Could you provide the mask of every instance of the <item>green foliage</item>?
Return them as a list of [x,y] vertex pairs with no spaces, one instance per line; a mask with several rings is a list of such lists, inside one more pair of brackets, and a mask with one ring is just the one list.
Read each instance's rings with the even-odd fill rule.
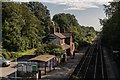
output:
[[73,75],[72,78],[72,80],[80,80],[80,78],[76,76]]
[[57,26],[60,27],[60,31],[63,32],[63,30],[68,31],[69,31],[70,27],[73,26],[79,26],[79,25],[74,15],[62,13],[58,14],[57,14],[53,16],[53,22],[54,20],[55,24],[59,25]]
[[44,48],[46,45],[45,44],[41,45],[39,42],[36,50],[36,52],[35,50],[36,55],[44,54],[45,52]]
[[60,48],[56,48],[52,49],[52,51],[50,53],[56,56],[60,56],[64,53],[62,49]]
[[77,21],[77,20],[74,15],[69,14],[65,14],[63,13],[54,15],[53,20],[55,25],[53,25],[52,21],[50,17],[50,13],[46,6],[39,2],[20,3],[18,2],[3,2],[2,5],[2,44],[3,48],[7,50],[3,53],[6,58],[8,58],[8,56],[12,57],[21,56],[21,53],[16,55],[12,55],[8,52],[23,52],[29,49],[36,48],[37,48],[36,53],[39,54],[48,53],[52,54],[59,55],[63,54],[63,51],[60,45],[54,43],[44,44],[44,40],[47,40],[49,36],[50,30],[54,26],[56,27],[61,29],[61,31],[72,32],[73,34],[73,40],[76,44],[77,46],[83,42],[85,41],[90,43],[94,37],[95,35],[95,31],[93,27],[88,27],[80,26]]
[[60,45],[52,42],[51,42],[49,43],[48,43],[45,49],[45,51],[46,51],[51,54],[54,55],[59,56],[63,54],[64,53],[63,50]]
[[36,52],[37,55],[44,54],[44,53],[48,53],[54,55],[59,56],[63,54],[63,50],[60,45],[52,42],[51,42],[47,44],[41,44],[43,45],[40,44],[35,52]]
[[103,31],[102,29],[103,34],[103,38],[102,39],[105,44],[108,45],[116,47],[120,47],[120,42],[119,38],[120,34],[120,14],[119,16],[120,12],[120,1],[118,2],[112,2],[108,5],[104,5],[105,7],[105,11],[107,18],[107,19],[100,20],[101,25],[103,25]]
[[34,53],[36,49],[33,49],[27,50],[23,52],[10,52],[5,49],[2,49],[2,52],[1,57],[2,55],[5,59],[9,60],[13,60],[17,58],[21,57],[25,55],[28,55]]
[[76,44],[77,43],[76,45],[78,46],[79,43],[79,46],[82,42],[86,42],[91,43],[94,38],[96,34],[96,33],[93,27],[90,27],[80,26],[77,20],[74,15],[62,13],[58,14],[57,14],[53,16],[53,20],[55,24],[55,26],[56,26],[61,29],[59,30],[62,32],[66,31],[64,32],[72,32],[73,34],[73,40]]
[[2,51],[2,56],[6,59],[10,59],[11,56],[9,52],[4,49]]
[[30,3],[26,3],[26,4],[34,14],[38,19],[41,25],[42,25],[42,30],[46,33],[44,34],[48,34],[50,32],[50,28],[53,27],[52,21],[50,17],[50,13],[46,6],[45,7],[42,3],[38,2],[28,2]]
[[2,23],[3,23],[2,28],[2,39],[3,43],[2,44],[4,49],[7,49],[9,51],[24,51],[28,49],[37,48],[39,42],[41,43],[43,37],[46,36],[47,31],[44,30],[48,30],[47,28],[52,26],[49,11],[46,6],[38,2],[21,3],[15,2],[3,2],[2,5]]

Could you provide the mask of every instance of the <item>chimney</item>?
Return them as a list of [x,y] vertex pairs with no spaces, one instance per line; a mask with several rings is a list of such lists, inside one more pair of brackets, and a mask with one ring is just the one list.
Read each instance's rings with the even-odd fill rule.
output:
[[65,33],[65,28],[61,28],[61,33]]
[[60,33],[60,28],[58,27],[56,32]]
[[55,27],[51,27],[53,28],[50,28],[50,33],[53,34],[56,32],[55,29]]

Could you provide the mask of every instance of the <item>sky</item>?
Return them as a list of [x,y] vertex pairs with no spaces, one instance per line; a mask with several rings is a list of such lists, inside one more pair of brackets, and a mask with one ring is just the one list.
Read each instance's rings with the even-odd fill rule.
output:
[[103,4],[109,4],[107,3],[113,1],[111,0],[12,0],[15,1],[25,2],[34,1],[41,2],[50,10],[51,18],[56,14],[63,13],[69,13],[75,15],[76,19],[77,19],[79,24],[82,25],[87,26],[91,26],[95,28],[95,30],[100,31],[100,30],[102,26],[100,26],[99,19],[101,19],[105,18],[104,8]]

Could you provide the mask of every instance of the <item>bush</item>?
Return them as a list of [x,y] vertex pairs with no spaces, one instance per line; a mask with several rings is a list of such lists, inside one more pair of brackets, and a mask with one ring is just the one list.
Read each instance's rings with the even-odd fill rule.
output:
[[2,53],[0,53],[0,57],[3,57]]
[[56,49],[52,49],[50,53],[51,54],[56,56],[60,56],[64,53],[62,49],[58,48],[54,48]]
[[14,59],[15,59],[19,57],[18,54],[14,53],[10,53],[12,54],[11,58]]
[[48,52],[53,55],[58,56],[60,56],[64,53],[63,50],[60,45],[52,42],[48,44],[46,49],[48,49]]
[[44,54],[45,52],[44,47],[47,45],[43,44],[44,45],[38,44],[36,51],[35,50],[36,55]]
[[72,80],[80,80],[80,78],[76,76],[73,75],[72,78]]
[[33,49],[22,52],[13,52],[15,53],[10,52],[5,49],[2,50],[2,55],[1,56],[8,60],[13,60],[23,56],[29,54],[33,53],[36,49]]
[[46,53],[50,53],[48,54],[59,56],[63,54],[64,53],[60,45],[52,42],[51,42],[47,44],[38,45],[40,46],[36,48],[38,49],[34,52],[38,55],[42,54]]
[[4,58],[9,60],[11,57],[11,53],[4,49],[2,51],[2,55]]

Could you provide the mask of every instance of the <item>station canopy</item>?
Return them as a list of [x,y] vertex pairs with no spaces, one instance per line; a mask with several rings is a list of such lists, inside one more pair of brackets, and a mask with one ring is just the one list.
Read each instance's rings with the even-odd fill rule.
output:
[[31,59],[28,60],[33,61],[38,61],[47,62],[56,57],[54,55],[44,54],[45,55],[40,55]]
[[70,46],[66,44],[64,44],[60,46],[63,48],[61,49],[65,50],[70,48]]

